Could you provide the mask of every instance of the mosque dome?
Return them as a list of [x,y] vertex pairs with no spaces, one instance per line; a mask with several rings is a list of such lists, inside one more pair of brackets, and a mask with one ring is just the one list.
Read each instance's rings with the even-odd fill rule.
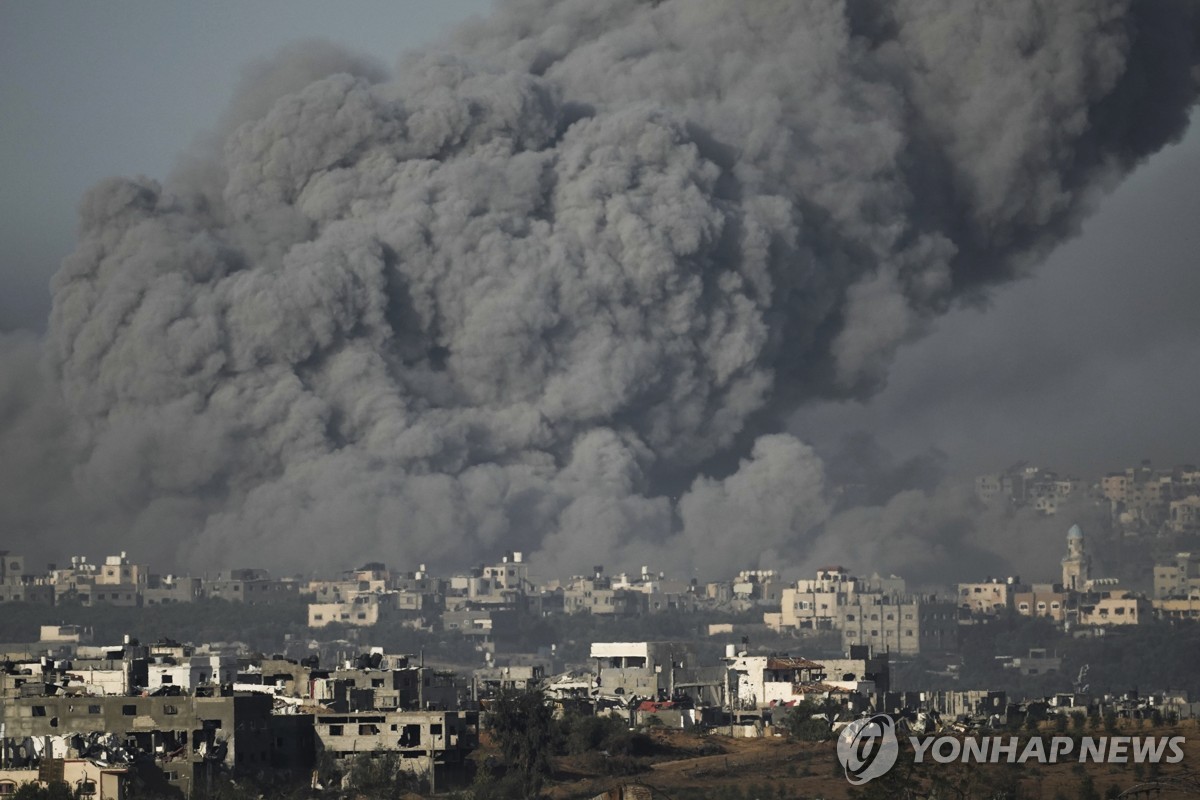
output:
[[1068,531],[1067,536],[1067,540],[1083,539],[1084,535],[1082,530],[1078,524],[1074,524]]

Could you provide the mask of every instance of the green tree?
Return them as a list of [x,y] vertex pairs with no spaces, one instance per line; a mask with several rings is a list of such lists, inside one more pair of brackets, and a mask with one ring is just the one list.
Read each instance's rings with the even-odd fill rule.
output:
[[51,781],[45,787],[35,783],[27,783],[18,788],[13,795],[14,800],[75,800],[75,795],[66,783],[59,781]]
[[386,800],[393,800],[409,789],[417,788],[418,781],[412,776],[402,770],[398,754],[388,752],[360,753],[350,764],[347,776],[349,787],[361,796]]
[[822,714],[823,708],[810,701],[804,701],[793,707],[782,720],[783,727],[791,738],[803,741],[825,741],[831,737],[831,727],[825,719],[815,715]]
[[502,691],[493,702],[488,717],[487,724],[503,756],[508,773],[516,775],[522,798],[536,797],[553,768],[551,753],[554,746],[555,728],[552,709],[538,690],[525,691]]

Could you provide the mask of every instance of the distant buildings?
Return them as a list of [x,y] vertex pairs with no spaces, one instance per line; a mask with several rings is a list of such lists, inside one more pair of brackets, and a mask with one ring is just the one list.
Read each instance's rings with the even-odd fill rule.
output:
[[840,632],[844,648],[867,646],[882,652],[914,654],[924,651],[954,651],[957,647],[957,615],[954,603],[931,596],[905,594],[903,581],[897,578],[863,580],[853,576],[843,566],[829,566],[818,569],[815,579],[803,579],[781,592],[781,611],[764,613],[764,624],[778,631],[831,630]]
[[1030,506],[1043,515],[1056,515],[1061,501],[1082,490],[1083,482],[1073,477],[1063,477],[1050,470],[1019,463],[1000,473],[982,475],[976,478],[975,485],[976,496],[985,503],[1004,502],[1015,507]]
[[1184,465],[1165,470],[1155,470],[1149,461],[1144,461],[1138,466],[1107,474],[1100,480],[1100,493],[1109,502],[1113,524],[1126,534],[1187,533],[1200,531],[1200,470],[1194,465]]
[[1153,595],[1155,599],[1176,598],[1184,598],[1200,595],[1200,553],[1179,552],[1171,562],[1155,565],[1153,572]]

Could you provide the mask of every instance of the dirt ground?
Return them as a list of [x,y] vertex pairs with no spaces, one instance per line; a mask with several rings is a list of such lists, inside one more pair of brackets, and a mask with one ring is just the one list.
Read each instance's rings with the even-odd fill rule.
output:
[[[853,796],[838,762],[833,742],[815,743],[792,742],[784,738],[736,739],[724,735],[658,730],[651,733],[662,752],[651,758],[613,762],[598,754],[557,758],[555,778],[547,789],[547,796],[559,800],[594,797],[623,785],[634,784],[650,787],[652,796],[669,800],[743,798],[822,798],[836,800]],[[1101,798],[1115,786],[1119,792],[1149,780],[1145,766],[1139,775],[1133,764],[1080,764],[1072,762],[1048,765],[930,765],[927,774],[934,772],[959,785],[970,784],[972,796],[985,796],[989,786],[1005,774],[1017,773],[1025,800],[1055,800],[1056,796],[1076,800],[1087,774]],[[1183,736],[1185,758],[1181,764],[1160,766],[1162,776],[1197,775],[1196,789],[1200,791],[1200,728],[1193,721],[1173,727],[1124,727],[1117,734],[1127,736]],[[1165,799],[1198,795],[1166,791],[1155,797]],[[624,768],[638,770],[629,774],[607,774]],[[1046,738],[1056,734],[1048,728],[1039,733]],[[1083,735],[1102,736],[1104,732],[1088,730]]]

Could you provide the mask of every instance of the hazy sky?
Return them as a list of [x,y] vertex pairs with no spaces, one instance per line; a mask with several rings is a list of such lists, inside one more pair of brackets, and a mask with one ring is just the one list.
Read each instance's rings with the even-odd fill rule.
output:
[[993,471],[1022,459],[1088,477],[1148,458],[1162,465],[1200,461],[1200,257],[1200,133],[1194,120],[1184,141],[1159,153],[1102,202],[1078,237],[1062,247],[1029,279],[997,290],[989,307],[959,310],[936,321],[932,334],[902,349],[891,370],[889,385],[868,403],[827,404],[801,412],[793,419],[793,430],[830,448],[847,431],[861,429],[874,433],[884,446],[904,456],[934,445],[951,456],[951,466],[970,471]]
[[401,50],[432,40],[456,22],[491,8],[490,0],[358,0],[334,3],[315,0],[213,0],[202,4],[177,0],[119,0],[103,3],[34,0],[0,3],[0,220],[0,275],[0,331],[22,328],[44,329],[50,301],[48,281],[61,259],[73,249],[76,205],[86,188],[111,175],[166,176],[177,154],[216,120],[227,103],[243,66],[294,41],[320,36],[378,58],[390,68]]
[[[1098,206],[1077,237],[1063,246],[1030,278],[995,291],[986,308],[962,308],[934,322],[927,336],[900,349],[885,389],[867,402],[829,403],[799,410],[791,419],[791,432],[830,452],[846,434],[865,430],[901,459],[936,446],[948,455],[950,468],[968,473],[992,470],[1022,458],[1086,476],[1147,457],[1162,463],[1200,460],[1200,281],[1195,220],[1200,206],[1200,132],[1195,122],[1184,141],[1160,152]],[[167,176],[177,155],[217,122],[244,67],[295,40],[323,37],[377,58],[389,68],[406,48],[432,41],[459,21],[488,10],[487,0],[401,0],[346,3],[263,1],[69,3],[54,1],[0,3],[0,281],[0,331],[45,329],[51,276],[74,245],[75,207],[86,188],[111,175]],[[559,81],[590,97],[605,97],[609,87],[594,75],[586,49],[576,64],[560,69]],[[836,155],[856,166],[840,122],[828,122]],[[785,457],[778,467],[763,448],[762,470],[775,478],[795,466]],[[613,88],[623,103],[643,99],[634,81]],[[718,500],[737,495],[740,484],[704,484]],[[624,444],[598,440],[597,451],[625,453]],[[785,455],[808,462],[808,456],[788,441]],[[695,519],[711,518],[709,505],[695,505]],[[589,506],[579,505],[578,520],[596,518]],[[868,315],[861,328],[879,327],[877,316]],[[765,494],[791,498],[786,491],[768,486]],[[631,529],[644,523],[627,508]],[[598,47],[590,56],[610,58],[610,51]],[[753,463],[743,484],[754,484]],[[787,529],[773,520],[761,527]]]

